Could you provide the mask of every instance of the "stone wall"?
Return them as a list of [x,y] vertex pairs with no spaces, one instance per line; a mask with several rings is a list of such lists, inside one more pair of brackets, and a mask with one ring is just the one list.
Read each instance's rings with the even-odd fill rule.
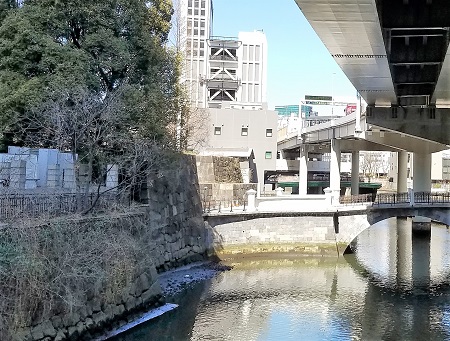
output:
[[[215,249],[218,255],[241,253],[284,252],[297,252],[301,254],[307,254],[322,255],[329,254],[335,256],[337,255],[336,246],[336,237],[334,229],[333,216],[321,216],[271,217],[237,221],[231,222],[219,217],[207,217],[207,224],[213,229],[214,243]],[[338,247],[343,248],[343,244]]]
[[[136,313],[164,303],[158,278],[158,272],[194,261],[205,259],[212,250],[211,234],[204,224],[198,188],[195,159],[191,157],[183,157],[173,171],[168,171],[150,183],[146,190],[148,204],[141,207],[136,211],[128,213],[127,226],[119,225],[136,238],[145,244],[145,251],[150,257],[149,261],[137,270],[127,284],[118,291],[104,289],[111,283],[103,283],[103,289],[93,287],[88,292],[83,303],[69,311],[62,309],[57,313],[31,317],[30,325],[23,325],[15,334],[14,340],[90,340],[112,328],[120,327],[134,318]],[[95,217],[96,221],[106,220],[107,226],[115,225],[114,218]],[[86,218],[85,225],[90,228]]]
[[185,156],[175,171],[170,171],[167,175],[160,178],[148,189],[149,202],[148,207],[148,222],[151,229],[154,243],[153,253],[158,271],[162,271],[167,269],[203,259],[212,248],[208,240],[208,232],[205,228],[202,215],[202,205],[200,197],[195,160],[195,156]]
[[240,158],[217,156],[196,156],[196,164],[198,171],[198,181],[201,183],[242,183],[243,181],[239,159]]

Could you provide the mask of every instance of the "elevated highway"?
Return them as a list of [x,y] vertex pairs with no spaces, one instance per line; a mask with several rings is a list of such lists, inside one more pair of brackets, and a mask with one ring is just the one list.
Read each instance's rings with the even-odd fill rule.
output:
[[278,141],[278,150],[294,153],[298,155],[298,151],[301,146],[306,144],[311,146],[310,151],[323,152],[330,152],[331,139],[341,139],[341,152],[368,151],[390,151],[394,152],[405,151],[417,153],[433,153],[448,149],[447,145],[427,139],[387,129],[377,125],[368,123],[368,119],[365,113],[361,116],[356,113],[351,113],[353,114],[337,118],[328,122],[301,129]]
[[376,125],[381,128],[419,137],[447,145],[450,143],[450,59],[448,47],[450,38],[450,2],[445,0],[295,0],[300,9],[337,63],[367,103],[367,123]]

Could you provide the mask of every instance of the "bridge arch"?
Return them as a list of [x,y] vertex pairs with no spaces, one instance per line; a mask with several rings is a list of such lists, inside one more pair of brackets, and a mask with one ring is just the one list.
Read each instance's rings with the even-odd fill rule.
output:
[[352,215],[343,215],[339,217],[339,230],[340,234],[339,239],[342,244],[347,244],[344,253],[348,253],[351,251],[349,247],[351,243],[360,233],[381,221],[396,217],[409,217],[418,216],[430,218],[433,221],[441,223],[450,226],[450,211],[448,206],[442,207],[394,207],[371,207],[367,209],[367,213],[358,216]]
[[383,220],[394,217],[407,217],[420,216],[429,218],[433,221],[439,222],[448,226],[450,225],[450,212],[448,206],[442,207],[431,207],[395,207],[387,208],[377,207],[373,207],[369,209],[367,214],[368,222],[372,225]]

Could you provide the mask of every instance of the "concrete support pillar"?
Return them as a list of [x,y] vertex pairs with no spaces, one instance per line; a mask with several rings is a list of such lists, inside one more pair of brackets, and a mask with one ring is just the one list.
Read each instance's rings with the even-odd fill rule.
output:
[[[431,192],[431,153],[414,153],[413,160],[413,191],[412,195],[419,192]],[[413,234],[423,235],[427,235],[431,234],[431,219],[429,218],[416,216],[412,218],[412,228]]]
[[333,200],[339,199],[340,191],[340,167],[341,157],[340,140],[332,139],[331,142],[331,147],[330,170],[330,188],[332,192]]
[[308,168],[307,170],[308,154],[309,149],[307,145],[302,145],[300,148],[299,172],[299,195],[306,195],[307,193],[307,184]]
[[247,196],[248,204],[247,210],[248,212],[252,212],[256,211],[256,197],[257,191],[251,189],[246,192]]
[[47,170],[47,184],[46,182],[47,187],[51,188],[55,188],[60,187],[60,165],[58,164],[50,164],[52,165],[48,165]]
[[13,160],[10,164],[10,182],[9,187],[17,189],[25,189],[26,175],[26,162],[22,160]]
[[431,218],[423,217],[419,216],[416,216],[412,217],[412,229],[413,235],[420,236],[430,236],[431,234]]
[[414,192],[431,192],[431,153],[414,153],[413,160],[413,186]]
[[359,193],[359,151],[353,151],[352,154],[351,183],[351,194],[354,195],[358,195]]
[[397,179],[397,193],[405,193],[408,191],[407,184],[407,173],[408,153],[405,151],[400,151],[402,152],[398,152],[397,161],[397,168],[398,172]]

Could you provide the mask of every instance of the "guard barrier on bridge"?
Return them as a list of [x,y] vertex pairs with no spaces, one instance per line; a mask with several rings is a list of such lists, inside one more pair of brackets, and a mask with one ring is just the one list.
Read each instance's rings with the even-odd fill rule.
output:
[[340,196],[340,204],[344,205],[348,205],[364,203],[372,203],[372,205],[386,205],[409,204],[422,204],[445,203],[450,203],[450,192],[439,193],[433,192],[417,192],[413,193],[413,200],[411,203],[411,193],[404,192],[406,193],[392,193],[366,194],[347,196]]

